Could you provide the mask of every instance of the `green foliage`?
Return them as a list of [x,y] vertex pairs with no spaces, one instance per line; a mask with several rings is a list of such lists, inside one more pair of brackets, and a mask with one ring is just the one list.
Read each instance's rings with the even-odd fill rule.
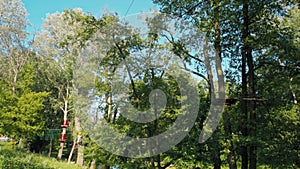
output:
[[70,169],[68,168],[76,169],[80,169],[83,168],[76,165],[70,164],[69,165],[64,162],[59,162],[55,159],[49,158],[36,154],[26,152],[21,150],[11,149],[7,148],[5,144],[0,144],[0,168],[3,169],[59,169],[57,168],[64,169]]
[[299,140],[300,136],[299,133],[300,127],[299,118],[300,118],[299,111],[299,106],[294,105],[275,109],[272,109],[261,118],[259,130],[259,153],[260,157],[259,163],[271,166],[273,168],[297,168],[300,162],[299,150]]
[[[209,107],[209,95],[208,84],[203,80],[199,85],[199,93],[201,97],[201,105],[195,125],[185,139],[171,150],[151,158],[133,159],[116,156],[102,149],[86,136],[84,140],[86,161],[94,160],[105,166],[117,166],[121,168],[151,168],[151,161],[159,162],[163,165],[169,165],[175,168],[211,168],[215,161],[215,152],[220,153],[222,167],[227,167],[228,163],[226,159],[231,152],[235,150],[238,168],[240,168],[240,158],[243,146],[255,145],[257,149],[257,165],[263,168],[299,168],[300,164],[299,149],[300,142],[299,129],[299,101],[300,90],[299,62],[300,42],[299,26],[300,20],[298,2],[292,0],[280,1],[252,1],[248,5],[249,10],[245,16],[243,8],[248,1],[206,0],[199,1],[193,0],[152,0],[159,5],[162,12],[178,16],[190,21],[207,34],[211,42],[222,50],[223,63],[229,66],[225,70],[227,78],[227,97],[238,99],[236,103],[229,106],[224,110],[228,119],[222,121],[213,137],[203,144],[198,145],[198,138],[206,118]],[[150,137],[166,131],[180,112],[180,92],[175,79],[164,74],[161,70],[149,69],[141,72],[133,71],[127,92],[134,109],[144,111],[150,109],[149,94],[154,89],[160,89],[166,94],[167,104],[164,114],[154,121],[146,124],[137,124],[120,115],[119,103],[115,103],[113,97],[119,93],[114,93],[111,86],[117,66],[125,61],[130,61],[131,53],[149,48],[154,49],[167,49],[183,59],[197,73],[204,73],[202,60],[192,55],[186,45],[179,40],[170,41],[169,44],[161,44],[162,40],[157,32],[149,32],[147,37],[138,34],[130,27],[119,23],[119,18],[112,14],[106,14],[97,20],[93,15],[83,13],[80,9],[69,10],[59,13],[48,15],[41,33],[37,34],[34,44],[27,48],[25,40],[26,11],[19,0],[10,1],[0,0],[1,28],[0,46],[4,49],[0,51],[0,134],[5,134],[15,139],[24,138],[29,142],[35,141],[36,135],[40,135],[42,130],[49,128],[59,128],[63,111],[70,113],[68,118],[74,118],[74,114],[72,104],[75,97],[71,94],[74,89],[73,81],[78,57],[91,42],[108,40],[104,39],[112,35],[118,39],[109,39],[101,50],[107,46],[105,58],[91,57],[100,67],[97,73],[96,86],[97,93],[105,98],[99,108],[107,121],[112,126],[120,132],[132,137]],[[243,120],[241,86],[241,57],[244,51],[248,48],[253,57],[255,97],[264,98],[263,102],[255,102],[256,126],[251,126],[248,121],[249,117]],[[0,167],[5,168],[71,168],[53,159],[0,147]],[[241,130],[245,126],[250,131],[256,130],[255,135],[244,135]],[[81,89],[86,90],[91,82],[82,82]],[[245,38],[245,26],[250,26]],[[219,28],[221,32],[219,40],[216,35]],[[246,82],[250,77],[250,72],[246,72]],[[28,51],[30,47],[34,47],[35,53]],[[225,128],[227,124],[232,129],[228,132]],[[245,18],[249,19],[248,25],[244,22]],[[10,45],[5,43],[7,39],[11,41]],[[68,106],[64,108],[66,101],[68,101]],[[134,69],[129,64],[128,69]],[[46,134],[47,139],[52,136]],[[70,127],[71,133],[74,128]],[[55,142],[54,147],[59,143]]]
[[[186,0],[182,1],[172,0],[153,0],[153,2],[159,5],[162,12],[179,16],[192,21],[202,30],[209,34],[212,42],[217,41],[214,37],[216,30],[214,26],[220,24],[221,34],[221,40],[223,63],[227,66],[225,71],[227,76],[228,85],[226,90],[228,91],[227,97],[241,100],[245,96],[241,96],[241,57],[244,49],[250,49],[252,57],[254,58],[255,82],[256,97],[267,99],[264,101],[255,103],[257,119],[257,135],[254,137],[249,135],[246,137],[241,134],[241,130],[245,125],[248,129],[253,131],[256,127],[251,125],[243,120],[242,113],[240,109],[242,105],[240,100],[236,105],[232,105],[227,109],[232,132],[232,140],[229,135],[225,135],[227,141],[233,141],[234,145],[234,149],[237,153],[237,158],[241,154],[240,149],[243,146],[253,145],[258,146],[258,160],[260,165],[265,164],[275,168],[280,168],[299,167],[299,162],[295,159],[300,158],[294,150],[299,150],[298,143],[293,140],[300,137],[295,132],[299,126],[295,125],[295,121],[299,120],[299,115],[295,116],[297,111],[289,107],[297,107],[299,103],[299,61],[299,2],[293,1],[251,1],[204,1]],[[279,142],[275,141],[278,134],[291,136],[289,137],[281,137]],[[218,130],[219,139],[223,140],[224,131]],[[220,147],[226,148],[226,142],[219,142]],[[269,142],[260,144],[259,140],[274,140]],[[248,4],[248,10],[245,16],[244,4]],[[245,77],[248,82],[250,73],[248,69]],[[274,123],[274,127],[266,127],[269,122]],[[264,136],[269,134],[275,137],[274,139]],[[243,32],[247,31],[249,35],[245,37]],[[246,24],[248,26],[247,30],[242,28]],[[245,18],[248,18],[249,23],[245,23]],[[184,48],[176,48],[183,52]],[[223,159],[221,163],[227,163]],[[270,158],[266,159],[269,154]],[[225,152],[228,150],[220,150]]]
[[1,123],[0,129],[1,133],[6,134],[11,137],[15,136],[15,138],[21,137],[26,138],[31,138],[39,132],[44,126],[44,120],[41,115],[40,111],[43,107],[44,98],[48,96],[48,92],[34,92],[31,87],[33,83],[32,68],[30,65],[22,71],[20,75],[19,80],[16,86],[16,93],[13,93],[10,89],[4,88],[0,91],[0,94],[4,96],[2,101],[0,103],[0,110],[1,114],[0,118],[2,119],[3,123]]

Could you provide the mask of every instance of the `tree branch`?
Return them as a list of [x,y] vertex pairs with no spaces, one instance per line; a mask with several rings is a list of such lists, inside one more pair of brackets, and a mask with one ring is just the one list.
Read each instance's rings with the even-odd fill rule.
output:
[[119,43],[115,43],[116,46],[118,50],[122,56],[122,57],[124,61],[125,66],[129,77],[130,79],[133,90],[133,93],[135,97],[136,97],[138,101],[140,100],[135,87],[135,83],[134,82],[128,66],[126,62],[126,58],[124,53],[123,52],[121,48],[118,44]]
[[185,67],[180,67],[185,70],[186,70],[186,71],[196,75],[202,78],[208,83],[209,83],[209,80],[206,78],[208,77],[206,77],[202,74],[192,70]]

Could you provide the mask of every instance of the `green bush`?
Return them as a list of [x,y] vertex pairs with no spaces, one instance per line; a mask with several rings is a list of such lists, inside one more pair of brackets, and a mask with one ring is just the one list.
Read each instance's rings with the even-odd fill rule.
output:
[[26,159],[15,158],[11,158],[9,159],[5,159],[2,163],[2,168],[9,169],[54,169],[54,168],[46,166],[44,166],[41,164],[37,163],[33,163],[30,161],[26,161]]
[[0,169],[81,169],[83,168],[76,165],[69,165],[64,161],[57,161],[56,159],[45,157],[41,155],[30,153],[20,150],[12,149],[2,145],[0,145]]
[[33,155],[31,155],[28,153],[23,152],[14,150],[12,149],[3,149],[1,150],[0,151],[0,168],[7,169],[53,169],[55,168],[51,167],[38,163],[40,162],[34,159],[37,158]]

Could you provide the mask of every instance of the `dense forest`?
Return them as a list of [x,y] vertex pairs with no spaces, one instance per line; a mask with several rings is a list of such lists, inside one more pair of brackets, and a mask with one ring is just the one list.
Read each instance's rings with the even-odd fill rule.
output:
[[[162,169],[228,168],[232,169],[281,168],[300,168],[300,7],[298,1],[290,0],[242,0],[238,1],[224,0],[152,0],[159,7],[159,11],[140,15],[127,20],[114,13],[106,13],[100,17],[96,17],[78,8],[66,10],[47,15],[40,30],[33,35],[26,31],[26,27],[30,25],[25,8],[20,0],[0,0],[0,137],[8,140],[5,145],[9,150],[0,143],[0,168],[10,168],[6,165],[14,162],[3,162],[7,150],[13,155],[11,148],[26,153],[33,153],[63,162],[72,168],[71,163],[75,163],[83,168]],[[150,141],[144,138],[155,138]],[[30,157],[26,163],[30,163]]]

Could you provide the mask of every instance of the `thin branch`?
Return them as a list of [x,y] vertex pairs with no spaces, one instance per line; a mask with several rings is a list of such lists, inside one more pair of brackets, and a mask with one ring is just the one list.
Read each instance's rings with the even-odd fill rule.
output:
[[189,9],[184,13],[179,16],[180,17],[182,17],[184,15],[189,15],[193,14],[192,11],[196,9],[196,8],[201,5],[206,1],[201,1],[199,2],[195,5]]
[[126,69],[131,82],[132,87],[133,91],[133,92],[135,96],[138,100],[138,101],[140,100],[135,87],[135,83],[134,82],[128,66],[126,62],[125,55],[122,50],[120,46],[119,47],[118,43],[115,43],[116,46],[123,58]]
[[165,169],[170,166],[173,162],[174,161],[171,161],[167,163],[163,166],[162,165],[162,169]]
[[[204,63],[203,60],[200,59],[190,54],[189,52],[185,51],[185,54],[189,56],[191,58],[201,63]],[[171,39],[166,35],[161,35],[164,37],[172,44],[176,43],[175,42],[174,38],[173,37],[169,31],[171,38]],[[175,55],[176,55],[182,59],[183,58],[179,55],[175,53]]]
[[186,70],[186,71],[196,75],[202,78],[207,82],[208,82],[210,81],[206,78],[208,77],[206,77],[202,74],[192,70],[185,67],[180,67],[185,70]]

